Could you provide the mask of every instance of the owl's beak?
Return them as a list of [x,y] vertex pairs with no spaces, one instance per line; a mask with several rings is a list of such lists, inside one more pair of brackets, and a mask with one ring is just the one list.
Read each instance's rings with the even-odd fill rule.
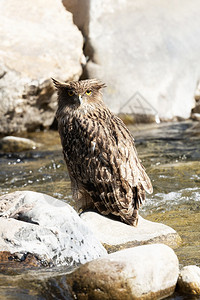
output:
[[79,99],[81,105],[82,103],[82,97],[79,93]]

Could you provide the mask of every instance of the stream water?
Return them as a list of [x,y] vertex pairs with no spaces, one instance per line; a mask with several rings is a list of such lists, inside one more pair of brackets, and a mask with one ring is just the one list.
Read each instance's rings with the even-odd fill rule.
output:
[[[200,123],[187,121],[185,122],[173,123],[149,124],[130,127],[135,139],[139,155],[152,181],[154,188],[154,193],[147,196],[147,200],[140,213],[144,218],[154,221],[163,223],[172,227],[179,233],[183,241],[181,246],[176,251],[181,266],[192,264],[200,266]],[[36,150],[17,153],[0,154],[0,195],[18,190],[29,190],[46,193],[74,205],[71,195],[69,178],[63,158],[58,133],[53,131],[31,133],[26,136],[41,144]],[[62,267],[40,271],[14,271],[0,274],[0,299],[70,299],[65,282],[65,274],[69,271]],[[200,299],[195,297],[182,296],[177,293],[168,299]]]

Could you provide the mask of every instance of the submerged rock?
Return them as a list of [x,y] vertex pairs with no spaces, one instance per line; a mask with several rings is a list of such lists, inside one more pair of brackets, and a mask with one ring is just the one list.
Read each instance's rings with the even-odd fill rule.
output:
[[27,253],[22,254],[18,253],[11,253],[7,251],[1,251],[0,254],[0,269],[1,273],[9,275],[13,275],[17,273],[20,270],[43,267],[44,266],[42,262],[38,259],[33,254]]
[[76,299],[112,299],[119,300],[124,299],[128,300],[133,299],[161,299],[173,294],[178,277],[179,269],[179,265],[177,257],[173,250],[167,246],[162,244],[156,244],[152,245],[147,245],[123,250],[110,254],[104,258],[94,260],[82,266],[69,275],[67,277],[67,283],[70,285]]
[[138,227],[134,227],[98,214],[99,213],[89,211],[81,214],[81,218],[86,221],[88,225],[94,233],[97,238],[98,238],[109,252],[113,252],[122,249],[145,244],[159,243],[163,243],[174,248],[175,248],[181,243],[181,239],[177,232],[169,226],[159,223],[157,223],[146,220],[139,215]]
[[12,136],[6,136],[0,140],[0,150],[4,152],[17,152],[29,150],[34,149],[39,145],[37,144],[33,141],[29,139],[25,138],[18,137]]
[[107,253],[101,244],[87,226],[80,218],[71,206],[61,201],[47,195],[39,193],[26,191],[16,192],[6,195],[0,197],[0,251],[4,251],[12,253],[18,253],[20,258],[28,253],[33,255],[44,265],[75,265],[82,264],[106,254]]
[[180,291],[184,293],[195,295],[200,295],[200,268],[194,265],[191,265],[183,267],[180,273],[178,280],[178,286]]

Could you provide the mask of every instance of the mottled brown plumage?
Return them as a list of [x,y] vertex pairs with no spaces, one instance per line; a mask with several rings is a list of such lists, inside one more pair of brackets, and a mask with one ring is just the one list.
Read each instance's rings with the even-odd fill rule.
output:
[[102,100],[102,95],[100,91],[106,85],[95,79],[79,81],[73,81],[66,83],[61,83],[53,79],[54,84],[58,92],[58,109],[56,115],[58,122],[58,126],[65,159],[71,180],[73,195],[79,205],[79,208],[85,209],[93,204],[99,212],[105,215],[112,214],[119,216],[125,223],[136,226],[138,219],[138,210],[143,200],[145,200],[145,190],[152,194],[152,185],[138,157],[134,144],[134,140],[131,134],[121,119],[111,113]]

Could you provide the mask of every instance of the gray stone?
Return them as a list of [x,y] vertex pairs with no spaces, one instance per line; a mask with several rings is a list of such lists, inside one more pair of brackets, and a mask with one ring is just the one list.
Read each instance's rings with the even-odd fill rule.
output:
[[[118,113],[154,114],[156,119],[171,119],[176,116],[188,118],[194,103],[194,94],[196,83],[200,75],[200,38],[200,20],[199,16],[200,4],[199,0],[189,1],[184,1],[134,0],[109,0],[90,0],[89,13],[85,15],[89,34],[86,40],[85,52],[91,57],[87,67],[87,73],[91,78],[96,77],[103,80],[109,87],[103,92],[106,102],[113,112]],[[82,27],[87,26],[82,23]]]
[[173,294],[178,277],[179,267],[178,258],[172,249],[165,245],[161,244],[156,244],[152,245],[145,245],[123,250],[110,254],[104,258],[94,260],[82,266],[71,274],[67,276],[67,281],[73,291],[75,299],[112,299],[119,300],[124,299],[128,300],[135,299],[162,299],[172,294]]
[[84,63],[84,56],[82,50],[83,42],[83,38],[80,32],[73,23],[71,13],[67,12],[60,1],[49,0],[45,1],[37,0],[33,3],[25,0],[20,1],[20,9],[18,1],[12,0],[2,0],[0,3],[0,17],[1,21],[0,32],[1,39],[0,50],[0,100],[1,104],[0,109],[0,133],[7,134],[40,128],[48,128],[52,123],[54,118],[57,102],[52,83],[50,78],[54,77],[61,80],[78,79],[82,72],[82,68],[81,64]]
[[6,195],[0,196],[0,251],[6,251],[12,253],[19,253],[19,256],[23,256],[27,253],[30,253],[37,257],[39,260],[48,264],[59,265],[63,264],[72,265],[82,264],[86,262],[106,254],[106,251],[94,235],[70,205],[44,194],[26,191],[16,192]]
[[34,149],[39,146],[38,144],[31,140],[26,138],[17,137],[13,136],[7,136],[1,139],[0,140],[0,150],[4,152],[17,152]]
[[175,248],[179,245],[181,241],[180,237],[175,230],[168,226],[160,223],[157,223],[146,220],[140,216],[137,227],[134,227],[118,221],[109,218],[101,215],[95,212],[85,212],[81,214],[81,218],[85,221],[97,237],[109,252],[113,252],[122,249],[145,244],[159,243],[163,243]]
[[182,268],[182,269],[180,272],[178,280],[178,286],[180,291],[184,293],[196,295],[200,295],[200,268],[194,265],[190,265]]

